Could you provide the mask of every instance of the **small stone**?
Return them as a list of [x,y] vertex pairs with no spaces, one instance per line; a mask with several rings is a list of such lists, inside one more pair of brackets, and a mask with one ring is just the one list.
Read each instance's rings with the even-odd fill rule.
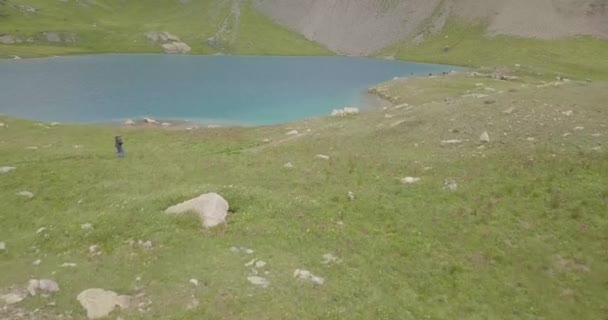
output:
[[77,267],[77,264],[75,263],[64,263],[60,266],[66,268],[73,268]]
[[400,181],[403,184],[414,184],[420,181],[420,178],[416,177],[407,177],[400,179]]
[[319,154],[315,156],[316,159],[323,160],[330,160],[330,157],[326,155],[320,154]]
[[257,259],[254,259],[245,264],[246,267],[249,267],[255,264],[256,260]]
[[140,246],[145,249],[151,249],[153,247],[153,243],[152,242],[148,240],[149,241],[147,241],[140,243]]
[[284,166],[284,168],[289,169],[295,168],[294,167],[294,165],[290,162],[286,163]]
[[581,131],[585,129],[585,128],[581,126],[578,126],[574,128],[574,131]]
[[194,286],[198,286],[199,285],[199,281],[198,280],[193,278],[194,279],[190,279],[189,282],[191,284]]
[[15,167],[11,167],[3,166],[5,167],[0,167],[0,174],[3,174],[8,173],[17,169]]
[[130,119],[128,119],[123,123],[126,125],[135,125],[136,123],[136,122]]
[[298,130],[292,130],[288,132],[287,131],[286,135],[297,135],[299,134]]
[[234,247],[234,246],[230,248],[230,251],[233,253],[239,253],[240,251],[241,250],[237,247]]
[[160,126],[166,127],[171,126],[171,124],[166,122],[164,122],[160,124],[162,125]]
[[84,223],[86,224],[82,224],[81,227],[82,230],[91,230],[93,227],[91,223]]
[[41,264],[42,260],[40,259],[37,260],[32,263],[33,266],[39,266]]
[[39,228],[36,232],[38,234],[39,234],[45,231],[47,229],[44,227]]
[[254,250],[250,249],[246,249],[244,250],[246,254],[253,254],[254,252]]
[[526,140],[529,142],[533,142],[536,141],[536,138],[532,137],[528,137]]
[[101,253],[101,249],[99,245],[93,245],[89,247],[89,253],[96,255],[102,254]]
[[315,275],[310,272],[311,271],[300,269],[296,269],[294,273],[294,277],[300,280],[305,281],[311,282],[318,285],[322,285],[325,283],[325,279],[321,277]]
[[350,201],[354,201],[355,199],[355,194],[351,191],[349,191],[347,195],[347,197],[348,197]]
[[483,132],[480,137],[480,141],[483,143],[488,143],[490,142],[490,138],[488,133],[487,132]]
[[251,276],[247,278],[250,283],[256,286],[263,288],[267,288],[269,285],[270,284],[268,280],[265,278],[257,276]]
[[30,199],[34,197],[34,194],[29,191],[21,191],[17,193],[17,195],[23,197],[30,198]]
[[603,149],[602,148],[601,146],[597,146],[590,149],[593,151],[599,152]]
[[444,189],[450,191],[455,191],[458,189],[458,185],[456,182],[456,181],[448,179],[444,181]]
[[572,110],[569,110],[561,112],[561,113],[566,116],[570,116],[574,113],[573,112]]
[[452,140],[445,140],[441,141],[441,145],[445,146],[448,145],[454,145],[462,143],[462,140],[454,139],[450,139]]
[[569,136],[572,134],[569,132],[567,132],[562,135],[564,138]]
[[4,241],[0,241],[0,251],[6,250],[6,243]]
[[510,107],[510,108],[504,110],[503,113],[506,114],[512,114],[515,110],[515,108],[514,107]]
[[323,255],[323,259],[322,264],[329,265],[327,264],[335,263],[339,263],[341,260],[330,253]]
[[2,300],[8,305],[10,305],[18,303],[26,299],[27,298],[27,294],[23,292],[18,292],[20,293],[10,293],[0,296],[0,300]]
[[144,118],[143,121],[148,124],[154,124],[158,123],[157,121],[151,118]]
[[261,260],[255,262],[255,267],[258,268],[262,268],[266,266],[267,264],[267,263]]
[[38,147],[36,146],[29,146],[25,148],[28,150],[38,150]]
[[41,279],[39,280],[35,279],[31,279],[28,283],[27,290],[31,296],[36,296],[38,292],[49,294],[55,293],[60,290],[59,286],[55,281],[47,279]]

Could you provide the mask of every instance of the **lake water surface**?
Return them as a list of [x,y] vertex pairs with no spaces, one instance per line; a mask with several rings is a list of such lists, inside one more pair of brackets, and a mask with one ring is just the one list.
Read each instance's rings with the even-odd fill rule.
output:
[[114,121],[129,118],[151,117],[160,119],[189,120],[211,123],[228,123],[254,125],[279,123],[329,114],[333,109],[348,106],[365,107],[367,100],[364,96],[367,88],[392,78],[414,75],[425,75],[458,69],[451,66],[348,57],[293,57],[213,56],[135,55],[92,55],[25,60],[0,60],[0,113],[17,117],[49,121],[80,123]]

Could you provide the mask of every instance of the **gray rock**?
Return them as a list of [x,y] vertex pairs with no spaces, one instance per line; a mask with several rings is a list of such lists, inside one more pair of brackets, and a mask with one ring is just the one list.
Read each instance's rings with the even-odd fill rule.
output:
[[20,38],[16,36],[10,35],[4,35],[0,36],[0,44],[14,44],[22,42]]
[[10,167],[4,166],[6,167],[0,167],[0,174],[4,174],[15,170],[17,169],[14,167]]
[[33,198],[34,196],[34,194],[32,192],[28,191],[20,191],[22,192],[18,192],[17,195],[29,198]]
[[36,13],[37,11],[37,9],[28,5],[27,5],[20,4],[16,6],[22,11],[28,13]]
[[120,296],[112,291],[96,288],[93,288],[82,291],[77,297],[77,299],[81,305],[87,312],[87,319],[99,319],[107,317],[117,306],[123,309],[129,308],[131,303],[131,297],[127,296]]
[[321,160],[330,160],[330,157],[326,155],[320,154],[319,154],[315,156],[316,159]]
[[323,255],[323,259],[322,264],[329,265],[327,264],[337,263],[341,262],[341,259],[337,258],[337,257],[330,253]]
[[480,136],[480,138],[479,138],[482,143],[488,143],[490,142],[490,138],[488,133],[487,132],[483,132]]
[[46,41],[53,43],[58,43],[62,42],[61,36],[57,33],[53,32],[47,32],[43,34],[45,37]]
[[187,43],[181,42],[172,42],[168,43],[162,44],[162,47],[166,54],[183,54],[187,53],[191,51],[191,47],[186,44]]
[[4,241],[0,241],[0,251],[6,250],[6,243]]
[[292,130],[288,132],[287,131],[286,135],[297,135],[299,134],[298,130]]
[[317,285],[322,285],[325,283],[325,279],[321,277],[315,275],[310,272],[310,271],[302,269],[296,269],[294,273],[294,277],[302,281],[310,282]]
[[59,285],[55,281],[47,279],[31,279],[28,283],[27,290],[31,296],[35,296],[39,293],[50,294],[55,293],[60,291]]
[[250,283],[254,285],[262,288],[266,288],[269,286],[270,282],[265,278],[257,276],[251,276],[247,278]]
[[228,214],[229,205],[227,201],[217,193],[208,193],[169,208],[164,211],[168,214],[181,214],[191,212],[197,213],[204,228],[212,228],[225,222]]
[[400,181],[403,184],[414,184],[420,181],[421,179],[417,177],[407,177],[400,179]]
[[2,300],[8,305],[10,305],[18,303],[26,299],[27,297],[27,291],[21,290],[16,290],[16,291],[5,294],[0,296],[0,300]]
[[91,223],[84,223],[86,224],[82,224],[81,227],[82,230],[91,230],[93,227]]
[[175,35],[168,32],[149,32],[144,35],[148,38],[148,39],[154,42],[158,42],[162,43],[169,42],[179,42],[181,41],[179,37]]
[[452,140],[445,140],[441,141],[441,145],[445,146],[450,145],[454,145],[462,143],[462,140],[454,139],[450,139]]
[[449,179],[444,181],[444,189],[450,191],[456,191],[458,188],[458,184],[453,180]]

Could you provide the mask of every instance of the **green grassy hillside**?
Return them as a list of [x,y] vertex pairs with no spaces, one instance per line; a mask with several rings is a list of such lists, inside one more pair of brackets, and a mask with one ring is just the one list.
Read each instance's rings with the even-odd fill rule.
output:
[[[24,285],[31,278],[49,278],[58,281],[62,291],[49,297],[34,297],[0,310],[0,318],[57,319],[60,315],[82,320],[84,313],[75,298],[82,289],[99,287],[134,296],[144,305],[115,313],[112,318],[141,319],[601,319],[608,311],[606,300],[608,180],[606,85],[582,81],[545,83],[532,77],[510,82],[465,75],[412,80],[400,79],[378,86],[374,91],[393,99],[395,106],[345,118],[325,118],[272,127],[216,129],[165,129],[51,125],[0,117],[0,166],[15,166],[16,170],[0,175],[0,240],[7,244],[0,254],[0,295]],[[229,201],[232,211],[227,226],[202,233],[195,216],[171,217],[162,213],[166,207],[207,192],[219,192]],[[292,274],[297,269],[306,269],[327,280],[322,286],[296,280]],[[127,159],[113,158],[113,135],[124,135]],[[270,281],[268,289],[257,288],[246,279],[256,272]],[[257,257],[268,264],[256,271],[244,264]],[[323,265],[323,255],[331,253],[342,261]],[[253,248],[254,254],[230,252],[232,246]],[[408,186],[399,182],[405,176],[417,177],[421,180]],[[444,188],[449,179],[459,186],[453,192]],[[491,142],[480,143],[479,135],[487,131]],[[26,189],[35,195],[30,199],[16,194]],[[137,244],[138,240],[153,242],[148,250]],[[100,246],[101,254],[89,253],[92,245]],[[317,154],[329,155],[329,160],[315,159]],[[77,263],[75,268],[60,267],[65,263]],[[301,135],[285,135],[296,128]],[[199,281],[198,287],[188,282],[193,278]],[[90,222],[92,229],[80,228]]]
[[553,40],[543,40],[523,38],[508,36],[489,36],[485,34],[485,27],[451,20],[441,33],[427,37],[423,42],[418,44],[410,42],[397,45],[384,51],[381,56],[391,55],[398,59],[431,62],[479,67],[505,67],[512,68],[516,64],[520,65],[522,71],[543,75],[575,77],[582,79],[601,79],[608,80],[608,48],[608,41],[589,37],[568,38]]
[[[0,57],[10,57],[14,55],[26,57],[82,53],[127,52],[162,52],[160,47],[150,42],[144,35],[151,31],[167,31],[176,35],[190,46],[193,54],[212,54],[220,52],[232,54],[314,55],[331,53],[327,50],[274,23],[268,18],[254,10],[248,0],[239,1],[237,6],[231,1],[220,1],[204,0],[182,3],[176,0],[140,1],[111,1],[107,0],[87,1],[57,1],[35,0],[25,2],[14,0],[8,0],[4,5],[3,13],[0,17],[0,35],[7,34],[18,36],[23,39],[32,38],[35,42],[9,45],[0,45]],[[40,38],[43,32],[59,32],[74,33],[78,39],[75,43],[64,43],[54,44]],[[32,14],[17,6],[26,4],[38,10]],[[211,37],[217,38],[215,45],[210,45],[205,41]]]

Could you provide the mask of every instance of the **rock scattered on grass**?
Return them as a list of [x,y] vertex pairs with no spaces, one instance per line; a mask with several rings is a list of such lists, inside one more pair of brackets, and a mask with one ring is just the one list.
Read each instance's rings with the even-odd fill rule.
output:
[[77,264],[75,263],[63,263],[61,266],[61,267],[66,268],[73,268],[77,267]]
[[27,297],[27,292],[22,290],[21,291],[17,291],[5,294],[0,296],[0,300],[4,301],[6,305],[10,305],[18,303],[26,299]]
[[302,269],[296,269],[294,273],[294,277],[302,281],[310,282],[317,285],[322,285],[325,283],[325,279],[321,277],[315,275],[310,272],[310,271]]
[[563,115],[567,116],[571,116],[573,114],[573,110],[569,110],[561,112]]
[[47,230],[47,229],[46,227],[43,227],[39,228],[36,232],[36,234],[39,234]]
[[0,251],[6,250],[6,243],[4,241],[0,241]]
[[89,253],[93,255],[100,255],[102,253],[99,245],[93,245],[89,247]]
[[93,229],[93,227],[91,223],[85,223],[81,225],[81,229],[84,230],[89,230]]
[[151,118],[147,118],[147,117],[143,119],[144,123],[151,124],[155,124],[159,122]]
[[34,266],[39,266],[42,262],[42,260],[40,259],[36,260],[31,264]]
[[414,177],[407,177],[400,179],[400,181],[403,184],[414,184],[420,181],[421,179],[422,178]]
[[263,288],[267,288],[270,284],[270,282],[265,278],[257,276],[250,276],[246,278],[250,283],[256,286]]
[[444,190],[452,191],[456,191],[458,189],[458,185],[456,181],[449,179],[444,181]]
[[28,198],[30,198],[30,199],[34,197],[34,194],[32,192],[28,191],[20,191],[22,192],[18,192],[17,195],[20,196]]
[[52,294],[60,291],[59,285],[55,281],[47,279],[31,279],[28,283],[27,290],[31,296],[35,296],[39,293],[44,294]]
[[299,134],[298,130],[292,130],[288,132],[287,131],[286,135],[297,135]]
[[317,154],[315,157],[316,159],[321,160],[330,160],[330,157],[326,155],[321,154]]
[[284,166],[284,168],[289,169],[295,168],[294,167],[294,165],[290,162],[286,163]]
[[152,241],[149,240],[147,241],[138,240],[138,245],[144,249],[152,249],[153,245]]
[[169,208],[164,211],[168,214],[181,214],[189,212],[193,212],[197,213],[204,228],[211,228],[224,223],[226,220],[228,214],[229,204],[223,197],[216,193],[208,193]]
[[360,111],[358,108],[352,107],[347,107],[340,109],[336,109],[332,111],[331,116],[334,117],[342,117],[347,116],[356,115],[360,113]]
[[488,143],[490,142],[490,138],[488,133],[487,132],[483,132],[480,136],[480,138],[479,138],[482,143]]
[[234,246],[230,248],[230,251],[234,253],[238,253],[242,252],[248,254],[253,254],[255,250],[243,247],[236,247]]
[[0,168],[0,174],[5,174],[10,172],[16,170],[16,167],[12,167],[5,166],[1,167]]
[[445,146],[450,145],[454,145],[462,143],[462,140],[455,139],[451,139],[449,140],[445,140],[441,141],[441,145]]
[[574,131],[581,131],[585,129],[585,128],[581,126],[578,126],[574,128]]
[[87,312],[87,319],[99,319],[107,317],[117,306],[123,309],[129,308],[131,303],[131,296],[119,295],[112,291],[96,288],[93,288],[82,291],[77,297],[77,299],[81,305]]
[[355,199],[355,194],[351,191],[350,190],[347,194],[347,198],[348,197],[350,201],[354,201]]
[[196,287],[197,286],[199,285],[199,281],[198,280],[193,278],[194,279],[190,279],[189,282],[191,284]]
[[136,123],[136,122],[130,119],[128,119],[123,123],[126,125],[135,125]]
[[342,260],[330,253],[327,254],[324,254],[322,258],[323,258],[322,262],[320,263],[327,265],[334,263],[338,263]]

